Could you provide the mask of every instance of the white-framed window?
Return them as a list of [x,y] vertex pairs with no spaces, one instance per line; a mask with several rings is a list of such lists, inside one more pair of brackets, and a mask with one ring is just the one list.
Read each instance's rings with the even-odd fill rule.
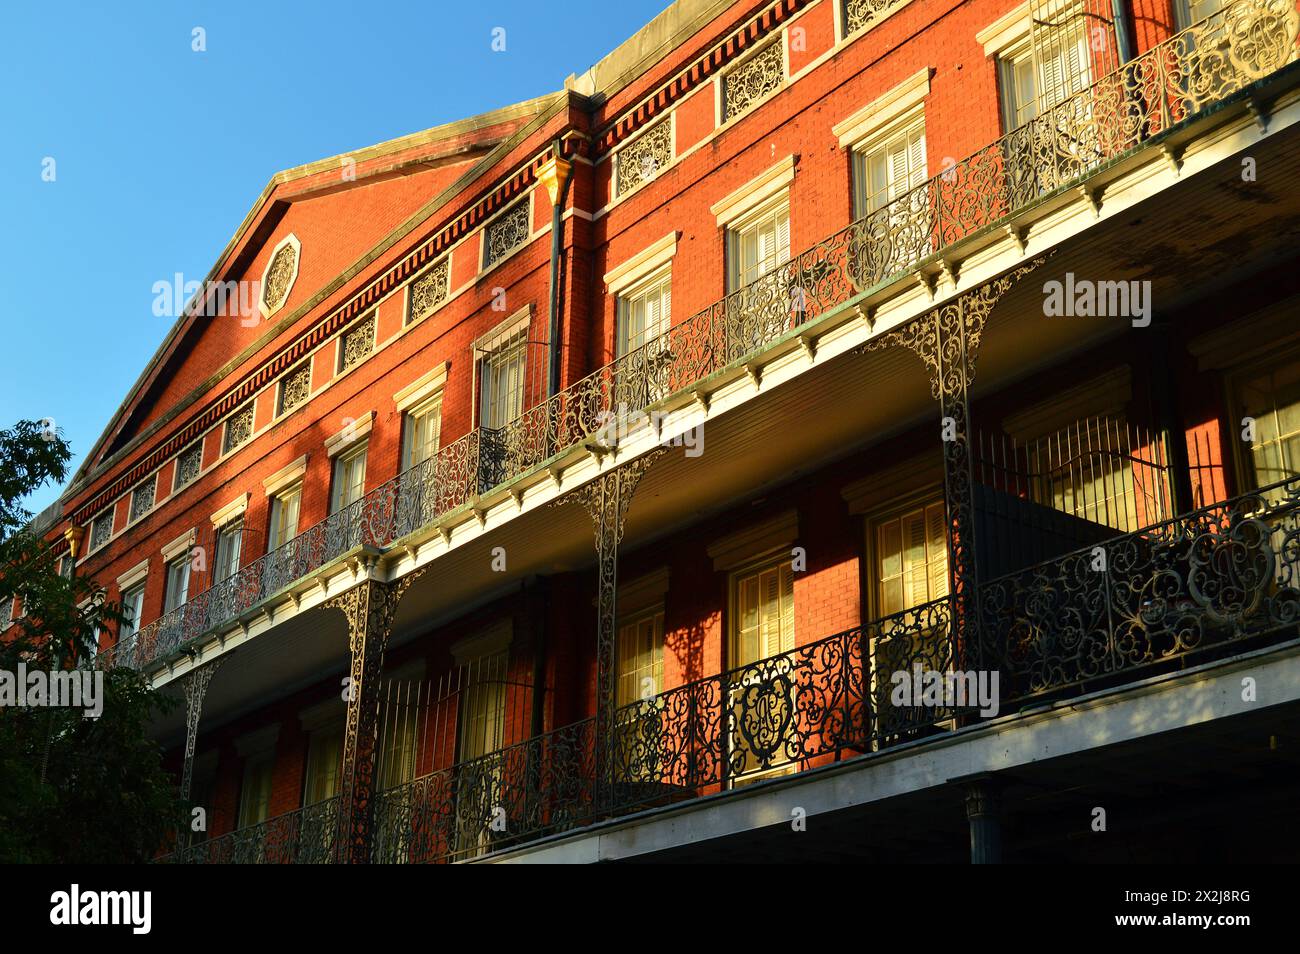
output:
[[880,515],[871,525],[873,612],[876,617],[892,616],[948,595],[948,567],[945,506],[943,500],[933,498],[909,507]]
[[175,470],[174,491],[186,486],[198,477],[201,470],[203,446],[203,442],[199,440],[181,452],[178,456]]
[[120,630],[119,641],[124,641],[132,637],[139,631],[142,620],[145,585],[143,581],[129,588],[121,596],[123,619]]
[[188,592],[191,563],[190,556],[187,551],[185,554],[169,562],[167,566],[164,607],[164,613],[169,613],[181,606],[188,600]]
[[92,519],[90,530],[88,552],[95,552],[107,543],[112,535],[114,512],[114,508],[110,507]]
[[617,301],[616,357],[621,357],[629,353],[666,333],[670,327],[671,305],[671,269],[663,269],[636,285],[619,294]]
[[532,199],[531,194],[522,199],[492,220],[483,230],[482,270],[490,269],[526,243],[530,239],[531,229],[531,211]]
[[1084,18],[1072,18],[1049,39],[1037,46],[1025,41],[999,54],[999,82],[1003,107],[1004,133],[1018,128],[1049,109],[1087,88],[1091,82],[1090,58],[1087,33]]
[[913,189],[925,184],[927,172],[924,114],[919,110],[855,148],[852,153],[854,218],[858,219],[887,206]]
[[278,492],[271,497],[270,506],[270,520],[268,538],[268,552],[276,550],[297,535],[302,489],[302,484],[298,483]]
[[733,291],[751,284],[788,262],[790,255],[790,214],[788,201],[783,198],[746,216],[727,229],[728,290]]
[[223,453],[228,453],[241,446],[252,438],[254,427],[254,404],[250,403],[230,416],[226,421],[223,439]]
[[221,582],[233,576],[239,570],[243,531],[243,520],[233,520],[217,529],[215,536],[214,568],[213,570],[214,582]]
[[364,489],[368,447],[368,441],[360,441],[358,445],[338,454],[334,461],[331,503],[331,513],[335,513],[357,501],[364,495]]
[[482,427],[492,429],[500,428],[519,417],[523,410],[525,378],[527,361],[527,325],[478,359],[481,385],[480,400],[480,423]]
[[273,749],[247,757],[245,762],[237,826],[241,829],[264,821],[269,817],[272,775],[274,760]]
[[731,666],[742,666],[794,650],[794,610],[793,565],[787,556],[737,573],[732,578]]
[[403,425],[402,470],[404,472],[435,456],[439,448],[442,402],[442,393],[438,393],[405,412]]

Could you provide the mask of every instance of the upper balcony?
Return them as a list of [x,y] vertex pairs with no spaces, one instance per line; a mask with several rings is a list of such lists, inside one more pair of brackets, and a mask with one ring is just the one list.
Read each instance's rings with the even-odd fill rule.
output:
[[869,320],[884,303],[921,283],[934,303],[941,283],[956,285],[958,265],[1010,239],[1024,256],[1027,234],[1073,200],[1096,205],[1109,177],[1118,175],[1139,156],[1162,155],[1175,167],[1190,136],[1235,103],[1265,122],[1265,104],[1293,74],[1299,18],[1294,3],[1237,0],[877,210],[830,235],[765,275],[526,411],[502,429],[477,429],[441,448],[437,455],[379,487],[103,652],[98,663],[151,670],[176,659],[201,639],[247,621],[275,600],[359,553],[379,554],[399,548],[414,536],[482,515],[485,499],[511,494],[525,476],[555,470],[571,459],[605,456],[653,426],[643,412],[708,401],[711,390],[728,376],[754,374],[759,358],[780,348],[808,347],[818,330],[859,315]]

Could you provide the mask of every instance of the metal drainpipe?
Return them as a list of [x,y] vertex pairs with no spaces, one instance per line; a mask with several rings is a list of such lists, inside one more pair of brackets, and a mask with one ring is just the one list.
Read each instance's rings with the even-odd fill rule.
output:
[[[553,397],[560,390],[560,356],[561,352],[560,329],[560,311],[563,297],[561,261],[563,257],[562,242],[563,214],[574,171],[570,168],[553,209],[550,266],[549,338],[550,346],[550,360],[548,390],[548,397]],[[553,156],[558,159],[562,158],[562,140],[556,139],[553,146]]]
[[1117,50],[1121,65],[1125,65],[1133,59],[1132,20],[1128,0],[1111,0],[1112,14],[1116,34]]

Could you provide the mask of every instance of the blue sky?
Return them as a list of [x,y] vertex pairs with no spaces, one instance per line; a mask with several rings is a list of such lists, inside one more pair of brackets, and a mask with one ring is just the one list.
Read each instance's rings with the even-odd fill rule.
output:
[[[202,280],[266,182],[276,171],[554,91],[569,74],[583,71],[669,4],[667,0],[568,0],[552,8],[524,2],[470,2],[179,0],[49,3],[9,1],[0,35],[3,140],[0,151],[0,296],[5,348],[0,383],[0,427],[22,419],[53,418],[73,446],[75,470],[163,339],[172,320],[153,316],[154,283],[180,272],[189,280]],[[35,513],[57,498],[60,489],[49,485],[28,498],[27,507]],[[505,28],[505,52],[492,51],[493,29]],[[192,50],[195,27],[205,31],[206,51]]]

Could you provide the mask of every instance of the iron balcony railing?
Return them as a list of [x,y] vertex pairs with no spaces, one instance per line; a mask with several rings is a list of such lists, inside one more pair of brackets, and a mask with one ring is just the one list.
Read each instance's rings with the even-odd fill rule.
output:
[[[696,680],[616,709],[611,739],[599,740],[591,717],[388,789],[376,795],[370,857],[380,863],[463,861],[640,810],[675,804],[945,733],[981,716],[1002,715],[1057,697],[1127,684],[1153,673],[1300,637],[1300,481],[1300,476],[978,585],[982,616],[978,634],[955,632],[950,601],[937,600],[774,656]],[[178,852],[176,860],[277,862],[327,859],[330,804],[324,803]]]
[[1002,226],[1028,208],[1079,183],[1296,60],[1299,20],[1295,0],[1235,0],[1213,15],[1169,39],[889,203],[836,232],[763,276],[528,410],[502,428],[474,431],[442,448],[436,456],[370,492],[366,496],[101,654],[101,664],[143,668],[158,662],[361,544],[382,548],[564,452],[639,425],[637,415],[670,396],[693,389],[708,376],[740,364],[802,326],[843,309],[918,268],[932,265],[955,243]]
[[159,860],[169,863],[243,864],[317,864],[333,862],[339,822],[339,797],[335,796],[317,803],[175,851]]

